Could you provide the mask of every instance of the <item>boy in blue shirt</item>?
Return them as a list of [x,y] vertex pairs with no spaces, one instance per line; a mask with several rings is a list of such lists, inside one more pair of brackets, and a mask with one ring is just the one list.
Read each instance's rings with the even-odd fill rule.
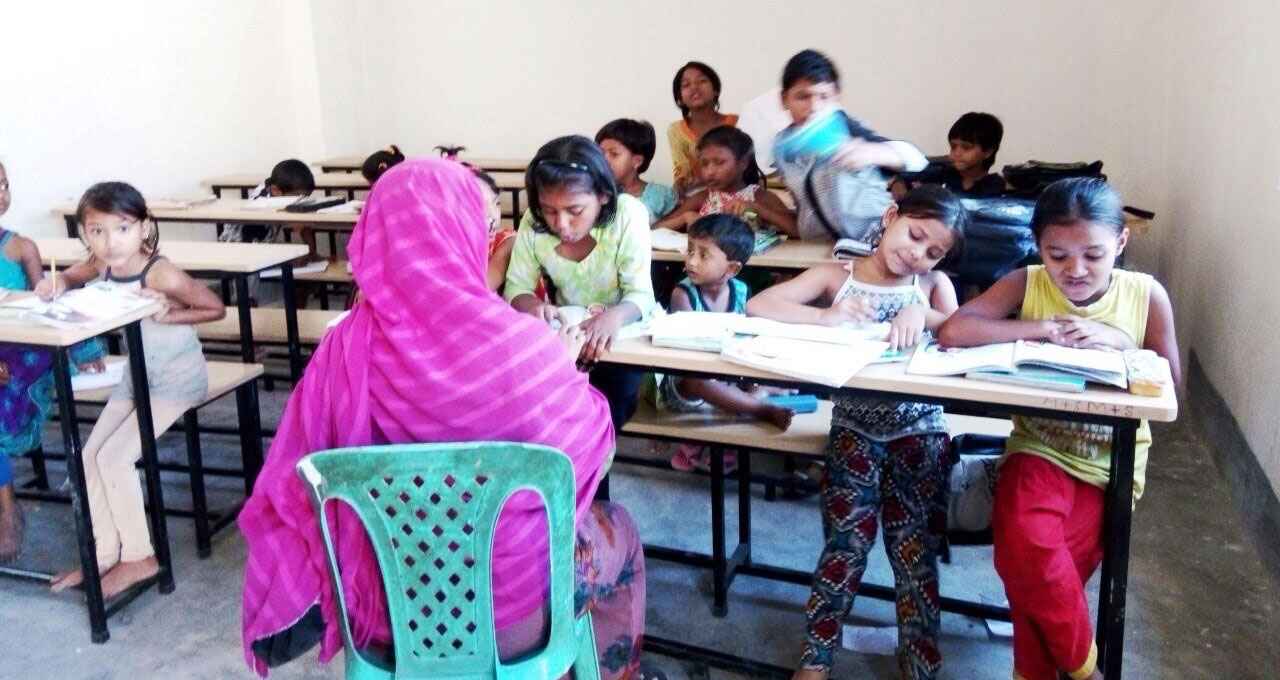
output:
[[651,225],[667,215],[676,207],[679,198],[670,186],[640,180],[640,175],[647,171],[656,150],[655,130],[648,122],[622,118],[614,120],[602,127],[595,137],[595,141],[603,151],[619,189],[638,198],[649,211]]
[[[672,293],[669,311],[724,312],[746,314],[748,286],[736,278],[753,252],[755,234],[744,221],[727,213],[702,216],[689,227],[685,269],[687,276],[678,283]],[[780,391],[760,387],[748,388],[718,380],[660,376],[658,390],[659,408],[677,412],[693,412],[715,407],[728,412],[751,416],[772,423],[784,431],[789,427],[793,413],[788,409],[769,403],[765,398]],[[671,461],[673,468],[686,470],[706,464],[706,451],[697,447],[680,446]],[[726,465],[731,468],[736,461],[726,454]]]

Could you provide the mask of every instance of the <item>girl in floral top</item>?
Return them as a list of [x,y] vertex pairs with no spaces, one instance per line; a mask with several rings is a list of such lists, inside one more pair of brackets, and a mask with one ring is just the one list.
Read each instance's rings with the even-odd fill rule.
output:
[[[521,219],[506,276],[504,296],[517,309],[551,322],[563,321],[558,307],[572,305],[603,310],[580,323],[587,338],[579,358],[580,364],[590,366],[607,350],[620,327],[648,316],[656,305],[650,276],[651,252],[648,211],[638,199],[618,191],[609,166],[600,148],[584,136],[565,136],[550,141],[535,154],[525,176],[530,206]],[[615,430],[619,430],[634,411],[642,374],[611,366],[593,368],[590,381],[608,398]],[[553,294],[544,302],[534,294],[540,276],[544,276]]]

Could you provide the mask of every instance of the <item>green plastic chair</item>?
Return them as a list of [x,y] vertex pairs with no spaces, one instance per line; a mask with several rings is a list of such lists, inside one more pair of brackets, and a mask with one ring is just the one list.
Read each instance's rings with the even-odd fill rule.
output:
[[[353,508],[369,534],[383,578],[392,630],[394,659],[376,659],[355,648],[328,521],[320,520],[331,577],[338,598],[348,680],[438,678],[555,679],[572,669],[576,680],[599,680],[599,669],[590,614],[574,619],[575,484],[572,464],[564,454],[546,446],[501,442],[379,446],[330,450],[311,454],[297,463],[297,472],[309,487],[318,518],[323,518],[326,503],[338,499]],[[498,658],[495,638],[490,567],[494,532],[500,509],[511,495],[524,488],[540,494],[546,509],[550,534],[550,634],[546,647],[530,655],[504,664]]]

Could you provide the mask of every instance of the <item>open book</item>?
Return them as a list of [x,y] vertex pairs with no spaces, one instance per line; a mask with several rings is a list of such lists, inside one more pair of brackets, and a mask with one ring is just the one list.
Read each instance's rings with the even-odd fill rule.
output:
[[1072,381],[1060,377],[1066,375],[1127,389],[1127,371],[1123,352],[1069,348],[1047,343],[1019,341],[977,347],[945,349],[933,342],[921,346],[914,353],[907,369],[908,373],[924,375],[963,375],[989,380],[1001,377],[1000,382],[1011,382],[1059,390],[1078,391]]
[[153,299],[140,295],[134,291],[109,282],[97,282],[69,292],[50,302],[44,302],[33,295],[6,300],[0,304],[0,319],[13,318],[59,328],[73,328],[90,326],[96,323],[126,315],[153,303]]
[[809,324],[794,324],[730,313],[698,312],[677,312],[653,319],[648,327],[654,346],[719,352],[727,341],[738,335],[797,340],[818,343],[848,346],[856,345],[867,340],[882,341],[888,336],[889,325],[884,323],[855,326],[832,327]]
[[759,336],[729,340],[723,347],[721,357],[728,361],[808,382],[841,388],[858,372],[881,356],[888,347],[888,342],[861,340],[854,344],[838,344],[772,337]]
[[651,231],[650,235],[652,248],[661,251],[679,252],[683,253],[687,251],[687,235],[667,228],[659,228]]

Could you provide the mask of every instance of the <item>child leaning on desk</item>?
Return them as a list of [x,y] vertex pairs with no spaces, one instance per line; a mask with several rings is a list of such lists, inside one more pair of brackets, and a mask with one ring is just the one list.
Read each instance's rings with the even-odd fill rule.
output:
[[[160,255],[158,227],[141,194],[134,187],[120,182],[104,182],[88,188],[75,213],[81,236],[91,252],[89,259],[41,280],[34,290],[41,299],[52,300],[67,290],[100,279],[163,302],[163,309],[141,323],[154,433],[158,437],[207,394],[207,366],[193,325],[223,318],[226,309],[216,295]],[[82,450],[85,480],[104,598],[111,597],[156,574],[159,570],[148,528],[142,492],[134,465],[141,455],[141,439],[136,418],[133,385],[127,373],[102,410]],[[57,574],[51,585],[56,592],[79,584],[83,577],[78,569]]]
[[[826,538],[806,610],[807,632],[796,680],[822,680],[829,674],[845,617],[851,608],[880,523],[883,527],[885,549],[894,573],[897,594],[899,667],[903,678],[935,678],[940,668],[937,556],[945,526],[949,440],[941,406],[873,397],[836,397],[834,403],[831,432],[826,451],[821,505]],[[955,292],[948,278],[933,268],[962,243],[967,215],[958,198],[943,187],[927,186],[910,191],[898,204],[891,204],[882,217],[883,236],[871,255],[848,264],[821,265],[758,294],[747,305],[748,314],[788,322],[830,325],[865,322],[890,323],[889,341],[895,349],[917,345],[926,330],[937,329],[957,307]]]
[[[1101,678],[1084,586],[1101,561],[1104,490],[1109,480],[1111,427],[1016,416],[997,480],[993,518],[996,568],[1006,587],[1014,628],[1014,675],[1029,680],[1056,678],[1063,672],[1074,678]],[[1065,179],[1050,185],[1038,199],[1031,223],[1044,264],[1013,271],[958,311],[941,329],[940,340],[947,345],[970,346],[1026,339],[1084,348],[1150,349],[1169,361],[1175,383],[1181,379],[1171,303],[1164,288],[1149,275],[1116,269],[1115,262],[1129,240],[1119,195],[1101,179]],[[1136,432],[1133,497],[1142,496],[1151,431],[1144,420]]]
[[[686,277],[677,284],[671,295],[670,311],[721,312],[746,314],[748,286],[736,277],[750,257],[754,246],[755,238],[751,228],[739,218],[724,213],[702,217],[690,225],[685,263]],[[658,380],[656,400],[659,408],[676,412],[698,412],[712,407],[757,418],[771,423],[784,431],[791,425],[792,411],[770,403],[764,398],[778,391],[759,387],[748,389],[718,380],[661,376]],[[710,464],[704,447],[680,445],[671,459],[672,468],[685,471]],[[726,464],[732,468],[737,461],[726,456]]]

